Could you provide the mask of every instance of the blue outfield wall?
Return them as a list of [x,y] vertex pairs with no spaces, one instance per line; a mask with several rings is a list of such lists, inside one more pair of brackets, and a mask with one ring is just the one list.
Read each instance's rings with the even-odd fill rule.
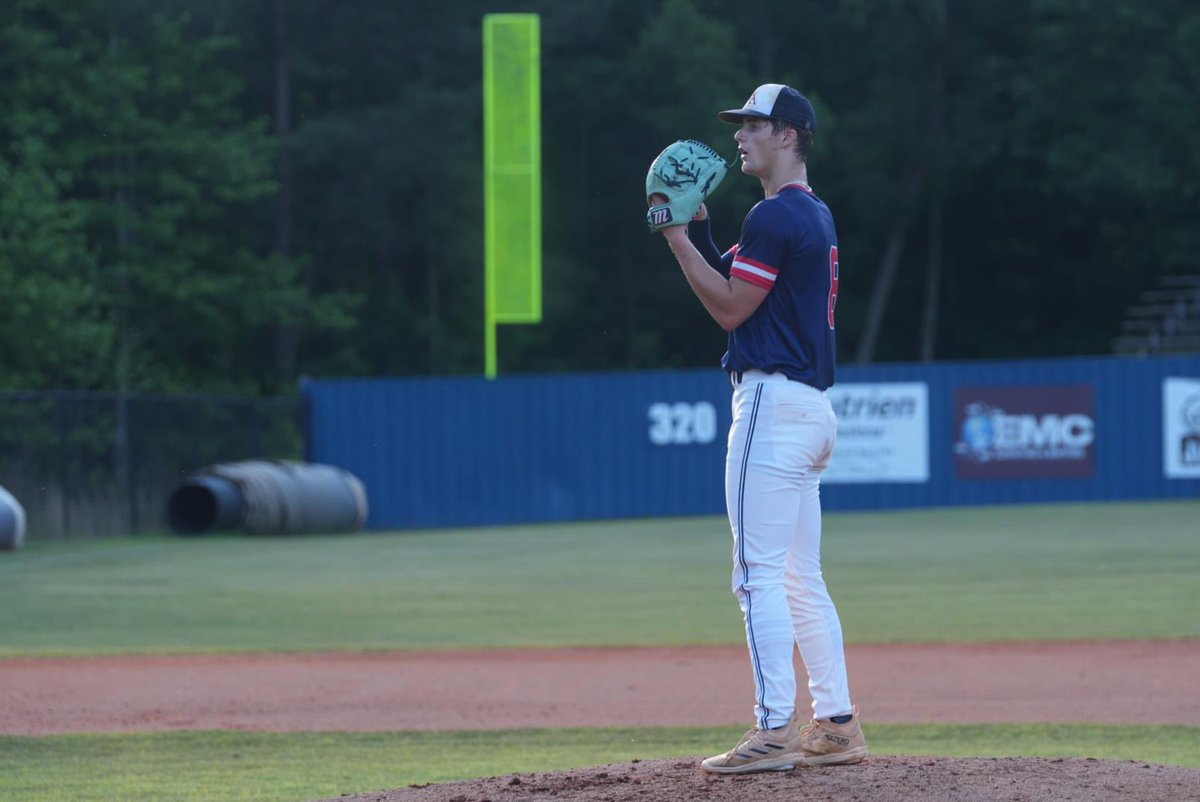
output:
[[[723,464],[732,393],[722,370],[716,369],[484,378],[314,380],[303,385],[308,410],[307,459],[348,469],[367,485],[370,528],[387,529],[724,513]],[[1200,357],[1088,359],[842,366],[832,393],[856,400],[840,409],[839,442],[821,495],[828,511],[1003,503],[1200,497]]]

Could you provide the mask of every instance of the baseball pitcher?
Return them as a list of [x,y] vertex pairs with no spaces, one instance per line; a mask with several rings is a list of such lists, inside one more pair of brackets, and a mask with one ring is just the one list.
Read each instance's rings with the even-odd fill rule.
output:
[[[807,97],[787,85],[765,84],[755,90],[743,107],[718,113],[720,119],[738,126],[734,136],[742,173],[759,179],[765,196],[746,215],[737,244],[722,255],[712,240],[705,200],[725,175],[726,165],[712,149],[695,141],[676,142],[657,157],[647,177],[648,226],[662,233],[695,295],[729,337],[722,363],[731,380],[733,416],[725,468],[726,501],[733,539],[733,590],[743,614],[755,688],[755,726],[730,751],[703,760],[701,768],[714,773],[742,773],[860,762],[869,752],[849,690],[841,624],[822,575],[819,481],[836,443],[836,419],[825,391],[835,382],[835,314],[839,276],[838,245],[832,213],[808,184],[807,161],[816,126],[815,112]],[[814,717],[804,727],[798,725],[793,650],[798,646],[807,673]]]

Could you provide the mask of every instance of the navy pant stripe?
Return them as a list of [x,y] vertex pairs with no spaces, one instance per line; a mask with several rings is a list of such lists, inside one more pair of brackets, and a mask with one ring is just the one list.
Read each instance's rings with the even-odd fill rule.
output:
[[744,512],[749,455],[763,390],[763,385],[759,384],[756,389],[748,427],[740,472],[737,505],[737,514],[739,538],[738,542],[739,550],[738,558],[744,580],[740,588],[746,599],[746,624],[759,704],[763,711],[759,727],[766,729],[770,712],[765,705],[765,684],[754,636],[752,606],[752,595],[745,585],[749,578],[748,565],[745,559],[745,535]]

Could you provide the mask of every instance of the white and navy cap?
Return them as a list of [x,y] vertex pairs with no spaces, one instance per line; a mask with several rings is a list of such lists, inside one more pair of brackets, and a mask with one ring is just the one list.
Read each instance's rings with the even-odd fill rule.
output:
[[723,111],[718,114],[719,119],[726,122],[739,124],[747,117],[779,119],[802,130],[815,131],[816,121],[814,108],[808,99],[798,91],[787,85],[770,83],[761,85],[755,90],[742,108]]

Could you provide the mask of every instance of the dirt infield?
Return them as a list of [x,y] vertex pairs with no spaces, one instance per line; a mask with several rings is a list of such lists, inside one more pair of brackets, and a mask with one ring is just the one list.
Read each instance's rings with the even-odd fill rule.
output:
[[[371,731],[613,726],[727,725],[749,722],[752,686],[743,647],[601,648],[468,651],[0,659],[0,734],[36,735],[75,732],[229,729],[279,731]],[[989,644],[851,645],[846,649],[854,695],[868,723],[941,722],[1074,722],[1200,725],[1200,640]],[[513,800],[701,800],[723,802],[753,798],[803,798],[807,800],[1092,800],[1147,799],[1200,800],[1200,770],[1091,760],[905,758],[874,755],[863,765],[736,778],[704,776],[690,760],[654,760],[550,774],[519,775],[342,797],[360,802],[465,802]]]
[[807,802],[916,802],[1030,802],[1037,799],[1060,802],[1127,802],[1131,800],[1200,800],[1200,771],[1127,762],[1066,759],[1019,759],[875,757],[857,766],[797,770],[738,777],[713,777],[698,771],[693,761],[665,760],[626,763],[566,772],[500,777],[345,796],[322,802],[506,802],[520,800],[549,800],[577,802],[746,802],[750,800],[803,800]]
[[[475,651],[151,656],[0,660],[0,733],[30,735],[73,732],[208,729],[310,731],[454,730],[541,727],[731,725],[750,722],[753,687],[744,647],[614,648]],[[851,645],[846,649],[853,692],[867,722],[1074,722],[1200,725],[1200,640],[989,644]]]

